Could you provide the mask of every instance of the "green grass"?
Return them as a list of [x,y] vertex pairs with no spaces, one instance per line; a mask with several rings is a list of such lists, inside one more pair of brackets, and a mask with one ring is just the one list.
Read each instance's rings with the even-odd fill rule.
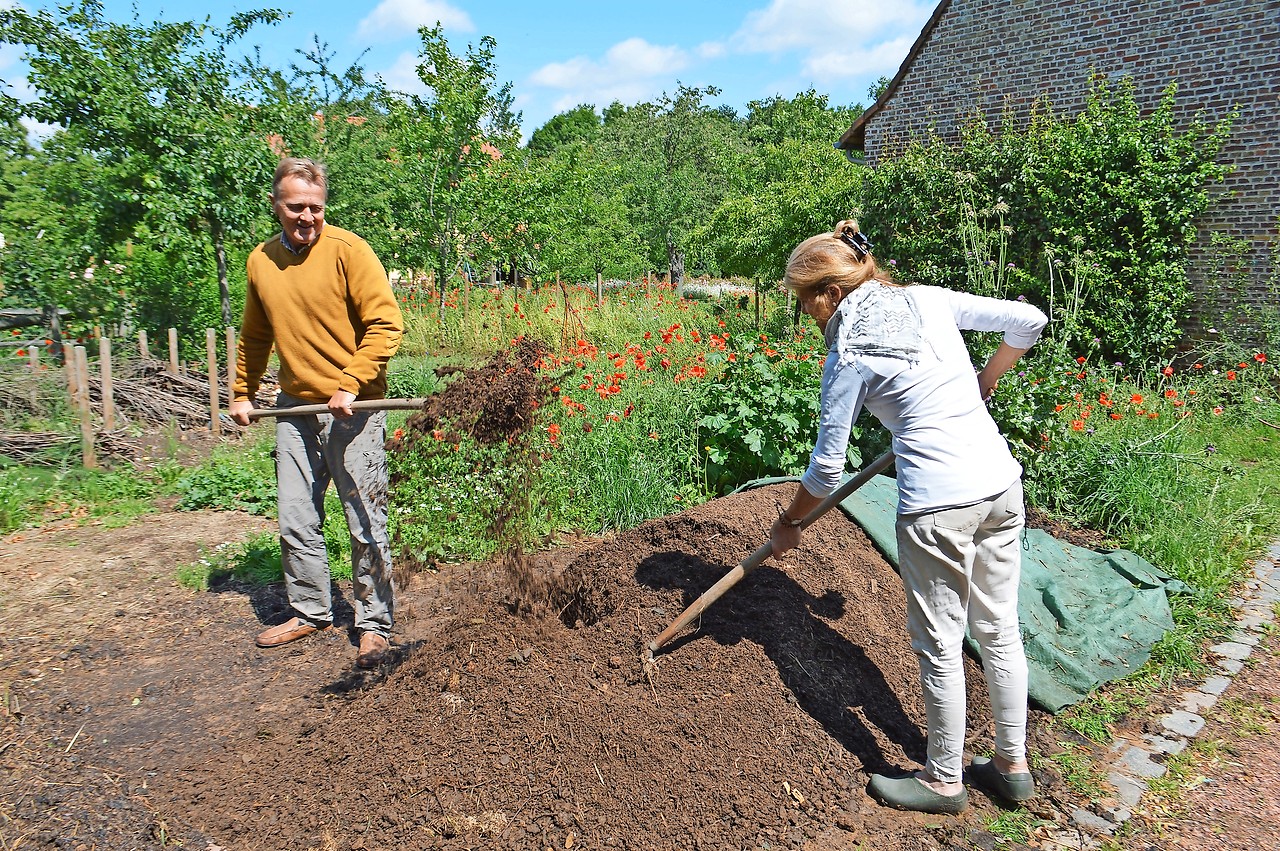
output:
[[87,470],[76,467],[52,468],[5,464],[0,467],[0,533],[59,519],[73,518],[97,520],[110,527],[124,526],[139,516],[155,511],[155,497],[163,491],[163,480],[158,474],[127,467],[115,470]]
[[1030,841],[1037,828],[1052,824],[1021,808],[1003,811],[986,824],[987,830],[1007,842],[1024,845]]
[[1054,763],[1066,784],[1072,791],[1085,797],[1096,797],[1103,786],[1104,774],[1095,767],[1091,754],[1084,748],[1068,741],[1058,741],[1060,750],[1044,758]]
[[211,585],[230,577],[258,586],[266,585],[279,580],[282,576],[280,549],[278,537],[272,533],[263,532],[241,542],[227,542],[208,550],[202,550],[200,557],[196,562],[180,566],[177,571],[177,580],[181,586],[205,592]]

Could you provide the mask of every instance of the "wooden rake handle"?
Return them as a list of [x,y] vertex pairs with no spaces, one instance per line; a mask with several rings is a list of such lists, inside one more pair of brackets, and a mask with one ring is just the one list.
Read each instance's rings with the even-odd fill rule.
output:
[[[652,661],[654,655],[678,633],[684,629],[741,579],[761,565],[773,552],[771,540],[765,543],[708,589],[661,633],[647,645],[647,661]],[[890,466],[894,459],[893,451],[886,451],[825,499],[804,518],[800,525],[800,529],[806,529],[832,508]]]
[[[353,411],[416,410],[423,408],[427,398],[415,398],[411,399],[386,399],[355,401],[350,406]],[[261,408],[250,411],[247,415],[251,421],[267,417],[280,416],[297,416],[330,413],[326,404],[312,404],[278,408]]]

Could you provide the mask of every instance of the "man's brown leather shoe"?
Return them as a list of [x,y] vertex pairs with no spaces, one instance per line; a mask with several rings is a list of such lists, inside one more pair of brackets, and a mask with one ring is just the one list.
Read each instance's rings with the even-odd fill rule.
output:
[[386,657],[390,650],[390,644],[386,638],[376,633],[370,632],[364,632],[361,637],[356,663],[359,668],[368,669],[378,666]]
[[258,634],[256,638],[256,644],[260,647],[268,648],[278,646],[292,642],[328,628],[328,624],[317,626],[299,617],[295,617],[279,625],[269,628]]

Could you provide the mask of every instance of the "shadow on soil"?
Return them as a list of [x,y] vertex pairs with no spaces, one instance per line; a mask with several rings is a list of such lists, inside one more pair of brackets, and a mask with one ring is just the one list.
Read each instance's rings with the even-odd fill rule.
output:
[[[759,645],[775,665],[791,699],[822,726],[830,736],[861,761],[865,772],[899,772],[902,767],[889,764],[870,727],[880,730],[884,737],[899,744],[910,757],[923,759],[927,744],[917,724],[908,717],[881,671],[859,647],[824,622],[845,615],[845,598],[834,590],[816,598],[780,570],[766,566],[756,570],[714,603],[703,615],[695,631],[676,638],[661,651],[669,654],[687,643],[707,636],[726,647],[744,640]],[[636,581],[654,589],[682,589],[686,608],[724,574],[724,567],[681,552],[653,553],[637,566]],[[681,612],[665,612],[670,621]]]

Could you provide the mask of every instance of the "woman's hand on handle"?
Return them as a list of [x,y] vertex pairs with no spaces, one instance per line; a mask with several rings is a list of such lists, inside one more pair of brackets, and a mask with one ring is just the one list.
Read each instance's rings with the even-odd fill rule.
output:
[[801,534],[799,523],[823,501],[819,497],[812,496],[803,485],[799,485],[789,507],[782,512],[770,528],[770,539],[773,546],[773,558],[778,559],[788,551],[794,549],[799,545]]

